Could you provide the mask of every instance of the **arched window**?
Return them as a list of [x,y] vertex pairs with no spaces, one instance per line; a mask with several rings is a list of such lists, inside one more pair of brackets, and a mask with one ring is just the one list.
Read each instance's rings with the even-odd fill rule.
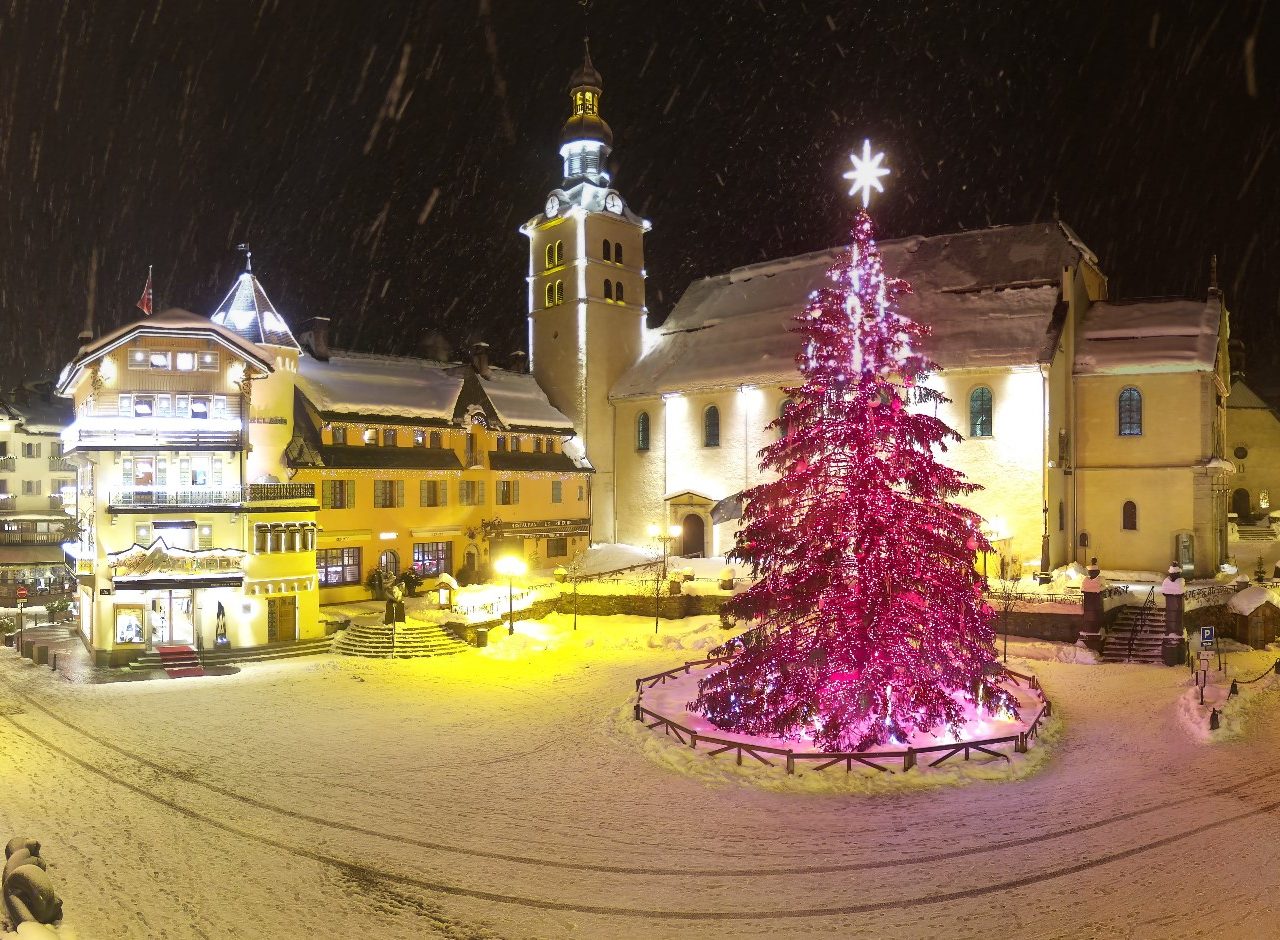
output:
[[717,406],[711,404],[704,412],[704,447],[718,447],[720,443],[720,416]]
[[623,253],[621,244],[615,242],[613,252],[613,261],[616,263],[621,264],[623,260]]
[[1136,503],[1132,501],[1127,501],[1123,504],[1122,513],[1122,528],[1125,530],[1137,530],[1137,510]]
[[549,307],[555,305],[555,284],[552,282],[548,282],[545,287],[545,306]]
[[991,437],[993,432],[992,411],[993,401],[991,389],[983,385],[974,389],[969,396],[969,417],[970,437]]
[[555,247],[556,251],[555,255],[556,259],[556,264],[560,265],[564,263],[564,248],[563,241],[558,240]]
[[555,301],[557,305],[564,302],[564,290],[563,281],[557,279],[555,286]]
[[546,268],[552,268],[555,264],[555,245],[552,243],[548,243],[545,250],[545,264]]
[[607,300],[613,300],[613,289],[612,282],[606,279],[603,286],[604,298]]
[[1142,399],[1141,393],[1137,388],[1130,386],[1122,389],[1118,399],[1118,423],[1120,436],[1141,436],[1143,432]]
[[620,281],[615,283],[615,300],[620,303],[624,302],[624,288],[622,282]]
[[637,416],[636,421],[636,451],[648,451],[650,448],[650,418],[648,412],[641,411]]
[[608,261],[612,260],[611,253],[611,242],[607,239],[603,239],[602,256],[605,261]]

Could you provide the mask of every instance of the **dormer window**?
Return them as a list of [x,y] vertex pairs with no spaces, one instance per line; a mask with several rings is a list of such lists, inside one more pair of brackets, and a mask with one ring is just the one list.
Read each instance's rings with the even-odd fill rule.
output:
[[362,441],[364,445],[376,445],[377,433],[375,428],[366,428],[362,436]]
[[331,439],[333,445],[347,445],[347,428],[336,426],[331,429]]

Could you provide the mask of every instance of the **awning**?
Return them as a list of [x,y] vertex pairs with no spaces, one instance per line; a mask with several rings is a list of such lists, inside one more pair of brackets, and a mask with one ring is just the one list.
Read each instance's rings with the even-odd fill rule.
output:
[[33,546],[0,546],[0,564],[12,565],[29,564],[43,564],[64,563],[64,554],[60,545],[35,545]]
[[131,579],[115,578],[112,583],[115,593],[136,591],[167,590],[181,590],[215,588],[241,587],[244,582],[243,574],[226,577],[159,578]]
[[711,507],[710,514],[711,519],[714,524],[720,524],[742,518],[742,509],[741,492],[718,501]]

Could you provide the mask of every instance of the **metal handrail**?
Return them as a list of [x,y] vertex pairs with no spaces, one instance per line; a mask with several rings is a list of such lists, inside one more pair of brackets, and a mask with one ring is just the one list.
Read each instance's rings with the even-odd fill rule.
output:
[[1126,657],[1126,662],[1132,662],[1132,656],[1135,637],[1139,631],[1145,633],[1147,625],[1150,621],[1150,618],[1154,616],[1156,588],[1153,584],[1140,610],[1138,619],[1137,630],[1130,630],[1128,650]]

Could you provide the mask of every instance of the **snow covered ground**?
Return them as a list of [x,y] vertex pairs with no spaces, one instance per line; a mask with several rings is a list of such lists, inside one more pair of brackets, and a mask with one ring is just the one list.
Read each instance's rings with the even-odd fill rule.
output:
[[[582,618],[552,617],[547,624],[520,622],[517,635],[488,651],[424,661],[384,662],[322,657],[246,666],[234,677],[76,686],[0,650],[0,831],[40,838],[79,937],[613,938],[908,937],[1273,937],[1275,900],[1280,884],[1273,848],[1280,835],[1280,695],[1267,678],[1251,687],[1226,736],[1210,739],[1188,724],[1189,669],[1091,664],[1068,647],[1012,641],[1011,666],[1040,675],[1063,722],[1046,762],[1023,779],[886,795],[775,792],[745,778],[700,779],[650,759],[628,715],[636,678],[698,656],[723,636],[713,617],[659,624],[644,618]],[[1252,679],[1279,653],[1228,653],[1230,673]],[[646,730],[651,746],[670,746]]]

